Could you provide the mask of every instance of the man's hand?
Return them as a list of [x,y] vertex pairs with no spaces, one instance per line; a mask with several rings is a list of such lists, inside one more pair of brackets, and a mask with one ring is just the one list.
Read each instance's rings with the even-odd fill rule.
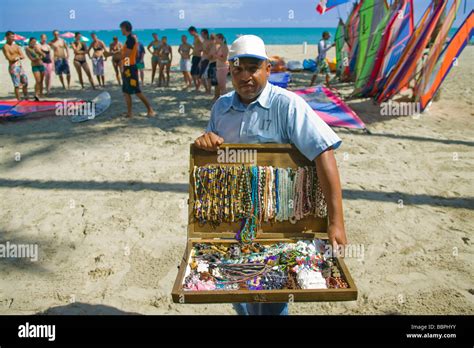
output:
[[195,140],[194,144],[199,148],[208,151],[217,151],[218,146],[222,145],[224,143],[224,139],[216,134],[212,132],[207,132],[202,135]]
[[329,224],[327,231],[329,238],[329,240],[330,244],[334,251],[337,251],[339,245],[343,245],[347,244],[347,239],[344,227],[332,224]]

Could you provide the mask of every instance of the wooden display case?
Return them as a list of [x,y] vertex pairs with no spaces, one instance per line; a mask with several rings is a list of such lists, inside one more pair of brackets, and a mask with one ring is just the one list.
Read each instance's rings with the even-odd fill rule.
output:
[[[190,157],[187,245],[172,292],[172,298],[175,303],[225,303],[248,302],[293,302],[336,301],[349,301],[357,299],[357,288],[342,258],[336,258],[336,263],[343,277],[348,284],[348,288],[328,289],[294,289],[272,290],[228,290],[192,291],[183,289],[183,284],[187,267],[190,260],[192,247],[196,243],[205,243],[228,244],[236,243],[235,236],[241,223],[222,223],[216,227],[209,224],[200,225],[193,217],[194,196],[193,179],[193,166],[203,166],[211,164],[227,165],[218,161],[218,153],[201,150],[191,144]],[[327,240],[327,219],[320,218],[313,216],[308,216],[293,224],[288,221],[262,223],[257,233],[255,241],[264,244],[283,242],[295,242],[299,240],[309,240],[317,238]],[[255,151],[257,161],[251,164],[262,166],[270,166],[284,168],[295,168],[305,166],[314,166],[315,164],[304,157],[294,146],[286,144],[226,144],[220,147],[224,150],[245,151]],[[228,163],[228,165],[239,165],[243,163]]]

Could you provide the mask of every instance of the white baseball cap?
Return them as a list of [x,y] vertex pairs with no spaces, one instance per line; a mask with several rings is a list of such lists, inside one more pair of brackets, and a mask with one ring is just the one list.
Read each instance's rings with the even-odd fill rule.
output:
[[232,61],[237,58],[241,58],[245,57],[254,58],[265,60],[265,59],[269,59],[266,53],[264,41],[260,37],[253,35],[242,35],[233,42],[230,49],[229,54],[229,60]]

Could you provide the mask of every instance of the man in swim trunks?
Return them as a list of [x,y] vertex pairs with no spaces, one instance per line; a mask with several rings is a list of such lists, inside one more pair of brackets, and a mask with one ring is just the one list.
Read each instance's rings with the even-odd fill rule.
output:
[[132,25],[129,21],[125,21],[120,24],[120,28],[122,32],[127,38],[122,50],[122,64],[123,68],[122,77],[123,78],[122,89],[127,107],[127,117],[132,118],[132,100],[131,95],[136,94],[139,99],[143,102],[147,109],[147,116],[151,117],[156,115],[147,99],[142,93],[140,89],[139,83],[138,70],[136,64],[138,49],[139,45],[132,32]]
[[188,28],[188,32],[192,35],[194,39],[193,44],[193,53],[191,61],[192,65],[191,66],[191,73],[196,90],[197,91],[199,90],[201,83],[199,66],[200,66],[202,52],[203,50],[203,41],[199,34],[198,35],[197,29],[193,26]]
[[203,41],[202,48],[203,46],[202,57],[200,64],[199,71],[201,80],[205,88],[206,94],[211,92],[210,88],[210,84],[208,81],[207,71],[211,56],[212,45],[212,41],[210,39],[209,32],[206,28],[201,30],[201,36]]
[[109,49],[109,53],[112,57],[112,62],[116,76],[117,81],[120,86],[121,84],[121,69],[122,49],[122,45],[119,41],[117,36],[113,36],[113,42],[110,44]]
[[6,58],[9,63],[9,71],[14,87],[14,92],[17,100],[21,100],[20,97],[19,89],[21,86],[24,95],[24,99],[28,99],[28,80],[25,72],[22,67],[21,62],[25,57],[22,51],[19,46],[15,44],[14,39],[15,34],[11,31],[7,31],[5,35],[6,43],[2,49],[3,52]]
[[93,40],[89,48],[88,53],[90,56],[90,51],[93,50],[92,60],[93,66],[93,73],[97,78],[99,86],[105,87],[105,81],[104,62],[106,59],[105,55],[104,55],[106,47],[104,42],[98,39],[97,35],[94,33],[92,33],[91,36]]
[[67,79],[67,88],[70,89],[70,81],[71,79],[70,74],[70,70],[68,61],[69,57],[69,54],[66,42],[61,38],[59,36],[59,31],[54,29],[53,34],[54,39],[49,43],[52,48],[54,53],[54,58],[55,72],[59,77],[62,85],[65,90],[66,88],[62,74],[65,74]]

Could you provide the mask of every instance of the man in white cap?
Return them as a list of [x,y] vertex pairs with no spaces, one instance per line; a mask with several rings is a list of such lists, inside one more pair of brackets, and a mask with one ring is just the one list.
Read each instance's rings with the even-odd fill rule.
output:
[[[302,98],[294,93],[268,83],[271,68],[262,39],[253,35],[244,35],[234,41],[229,52],[230,70],[235,90],[220,97],[212,107],[211,118],[205,133],[195,140],[195,146],[210,151],[216,151],[219,145],[225,143],[290,143],[295,145],[304,156],[316,163],[317,174],[328,205],[328,234],[330,242],[335,246],[347,243],[343,217],[341,184],[333,150],[341,145],[341,140],[332,130],[311,108]],[[288,314],[288,307],[286,303],[252,304],[251,303],[234,305],[239,314]]]

